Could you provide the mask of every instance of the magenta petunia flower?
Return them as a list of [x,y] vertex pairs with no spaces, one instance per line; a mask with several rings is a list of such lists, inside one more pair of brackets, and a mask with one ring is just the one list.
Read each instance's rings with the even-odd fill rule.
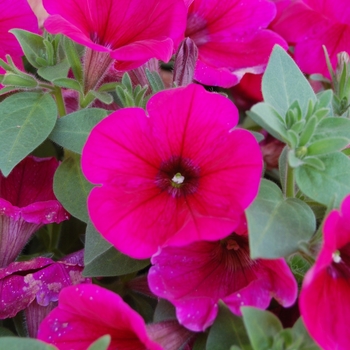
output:
[[85,350],[95,341],[102,336],[107,334],[111,335],[112,340],[109,349],[137,349],[162,350],[161,346],[150,339],[147,333],[145,323],[141,316],[134,311],[131,307],[124,302],[120,296],[97,285],[86,285],[73,286],[63,289],[59,296],[59,306],[49,314],[40,326],[38,334],[39,339],[57,346],[61,350]]
[[218,303],[221,298],[234,314],[241,315],[240,306],[253,306],[265,309],[269,306],[272,296],[284,306],[289,307],[295,302],[297,295],[297,283],[284,259],[270,260],[261,259],[251,260],[249,252],[248,234],[240,232],[232,234],[224,240],[213,242],[196,242],[184,247],[165,247],[157,254],[152,257],[152,266],[148,274],[149,285],[153,293],[162,298],[169,300],[176,308],[176,312],[179,323],[194,331],[203,331],[213,323],[217,315],[218,309]]
[[0,319],[14,317],[19,311],[24,310],[25,312],[28,330],[30,336],[35,337],[40,323],[57,304],[59,292],[67,286],[83,283],[91,283],[91,279],[82,276],[83,265],[83,251],[81,251],[70,255],[60,261],[56,262],[48,258],[40,257],[27,261],[11,263],[8,267],[0,269]]
[[63,1],[51,0],[44,0],[43,3],[45,8],[51,16],[45,21],[44,25],[47,30],[53,34],[61,33],[69,37],[73,40],[93,50],[110,53],[111,58],[117,60],[116,66],[117,70],[126,70],[135,68],[154,57],[167,62],[173,54],[173,40],[178,41],[183,36],[186,20],[186,7],[183,0],[169,0],[165,1],[151,0],[146,1],[138,0],[67,0]]
[[[38,31],[38,26],[37,19],[26,0],[0,0],[0,58],[5,59],[6,54],[10,55],[18,66],[22,67],[21,57],[23,56],[23,52],[17,40],[13,34],[9,33],[9,30],[17,28],[37,33]],[[0,67],[0,74],[5,71]]]
[[275,18],[276,8],[274,4],[266,0],[233,1],[225,0],[194,0],[189,7],[185,37],[191,38],[198,47],[198,59],[194,78],[204,84],[225,87],[230,87],[238,83],[245,73],[263,73],[273,46],[278,44],[286,48],[286,43],[278,34],[266,29],[270,22]]
[[118,249],[124,253],[136,258],[147,258],[156,253],[159,247],[166,245],[184,245],[197,240],[215,240],[225,237],[236,228],[243,210],[248,207],[257,194],[262,168],[262,156],[256,140],[248,131],[239,129],[232,130],[238,120],[237,109],[230,100],[218,94],[208,92],[201,86],[192,84],[186,87],[162,91],[152,97],[147,104],[147,115],[142,108],[125,108],[115,112],[99,123],[92,131],[83,150],[82,159],[82,168],[87,179],[94,183],[103,185],[92,189],[88,199],[88,208],[91,219],[99,232]]
[[285,38],[290,45],[295,45],[294,57],[296,62],[302,71],[309,74],[315,73],[319,73],[329,77],[329,74],[322,45],[325,45],[330,56],[333,68],[335,68],[337,61],[337,54],[342,51],[346,51],[350,54],[350,9],[348,0],[340,0],[336,1],[328,0],[291,0],[289,6],[283,9],[271,28]]
[[6,179],[0,172],[0,267],[4,267],[13,262],[35,232],[41,227],[46,224],[53,223],[58,223],[69,218],[68,214],[57,200],[53,192],[53,177],[58,165],[58,161],[54,158],[40,158],[29,156],[22,160],[12,171]]
[[339,211],[333,210],[327,217],[323,228],[324,240],[323,245],[315,264],[307,273],[304,279],[299,301],[300,311],[306,327],[311,335],[324,350],[345,350],[349,349],[350,339],[350,335],[348,331],[348,327],[350,320],[350,299],[349,301],[350,290],[350,195],[343,202]]

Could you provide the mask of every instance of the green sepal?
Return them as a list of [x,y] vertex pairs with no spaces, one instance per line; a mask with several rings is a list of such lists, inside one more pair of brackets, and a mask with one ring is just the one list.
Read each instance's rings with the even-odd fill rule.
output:
[[73,74],[75,78],[80,84],[81,85],[83,85],[83,70],[81,60],[75,43],[73,42],[68,38],[64,36],[62,39],[62,46],[64,50],[68,62],[72,70]]
[[29,75],[25,74],[20,75],[11,73],[6,73],[1,82],[2,84],[6,86],[10,86],[22,88],[33,88],[37,87],[38,83],[36,79],[33,77]]
[[82,87],[79,83],[79,82],[73,79],[69,78],[59,78],[52,80],[52,83],[57,86],[60,87],[69,89],[77,91],[81,93],[82,91]]

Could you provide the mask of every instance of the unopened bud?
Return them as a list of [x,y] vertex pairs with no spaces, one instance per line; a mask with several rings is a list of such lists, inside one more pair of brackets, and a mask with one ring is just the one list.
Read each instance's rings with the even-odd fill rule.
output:
[[193,40],[187,37],[180,45],[175,57],[174,70],[174,75],[173,82],[178,86],[186,86],[191,83],[192,83],[194,75],[195,68],[198,56],[198,49]]

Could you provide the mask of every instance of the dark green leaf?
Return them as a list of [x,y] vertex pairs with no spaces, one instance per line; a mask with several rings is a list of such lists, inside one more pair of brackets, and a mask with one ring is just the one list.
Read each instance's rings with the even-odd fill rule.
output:
[[262,180],[258,196],[251,206],[246,210],[250,239],[250,251],[252,258],[265,258],[272,259],[287,256],[292,253],[298,251],[300,241],[308,241],[314,233],[316,226],[315,218],[313,213],[309,206],[302,201],[296,198],[289,198],[285,199],[279,187],[270,181]]
[[59,119],[49,137],[53,141],[63,147],[79,154],[81,154],[83,146],[93,127],[103,119],[107,115],[107,111],[103,109],[93,108],[83,109],[65,116]]
[[4,337],[6,336],[8,337],[15,336],[9,329],[2,327],[0,327],[0,337]]
[[301,134],[300,137],[299,146],[305,146],[309,141],[313,135],[315,131],[317,123],[317,118],[314,116],[312,116],[307,122],[304,129]]
[[163,82],[158,72],[154,71],[151,72],[151,71],[146,68],[145,72],[150,85],[153,92],[154,93],[161,91],[165,89]]
[[111,336],[109,335],[105,335],[101,337],[93,343],[91,344],[87,350],[107,350],[111,342]]
[[19,29],[13,29],[9,31],[15,35],[20,44],[25,55],[30,64],[36,68],[40,68],[42,66],[37,63],[37,58],[44,56],[46,61],[46,48],[43,42],[44,38],[41,36],[28,31],[23,30]]
[[67,77],[68,73],[70,67],[68,61],[64,60],[62,61],[56,65],[44,67],[39,68],[37,72],[42,78],[48,81],[52,81],[56,79],[65,78]]
[[298,101],[302,111],[306,113],[309,99],[315,102],[317,101],[316,96],[307,80],[294,61],[283,48],[275,44],[262,80],[262,89],[264,101],[273,107],[280,115],[284,116],[292,103]]
[[247,330],[249,338],[254,350],[271,350],[274,341],[274,337],[283,329],[282,325],[278,318],[270,312],[251,307],[242,307],[241,310],[242,311],[244,324]]
[[68,212],[77,218],[84,222],[88,222],[87,203],[86,205],[87,197],[93,186],[87,181],[82,173],[80,163],[80,156],[76,154],[71,153],[69,157],[64,159],[64,160],[60,165],[57,170],[54,177],[54,192],[57,198]]
[[233,345],[239,346],[242,350],[250,350],[252,349],[242,318],[233,314],[224,303],[220,301],[219,304],[219,311],[216,319],[209,331],[206,346],[206,350],[230,350],[230,347]]
[[6,177],[11,171],[23,158],[29,154],[45,140],[52,130],[57,120],[57,110],[56,105],[51,95],[31,92],[24,92],[12,95],[0,103],[0,147],[1,151],[0,158],[0,169]]
[[53,350],[57,349],[57,348],[41,341],[29,338],[13,337],[1,337],[0,340],[0,349],[23,350]]
[[325,164],[325,169],[321,171],[305,164],[295,170],[295,176],[296,182],[302,192],[307,196],[315,201],[328,206],[333,200],[335,206],[338,206],[345,196],[350,193],[350,159],[341,152],[336,152],[332,154],[320,157],[318,158]]
[[119,252],[98,233],[89,221],[86,232],[85,247],[85,252],[84,259],[85,267],[83,272],[84,276],[88,276],[92,277],[97,276],[118,276],[138,271],[149,265],[149,260],[135,260]]

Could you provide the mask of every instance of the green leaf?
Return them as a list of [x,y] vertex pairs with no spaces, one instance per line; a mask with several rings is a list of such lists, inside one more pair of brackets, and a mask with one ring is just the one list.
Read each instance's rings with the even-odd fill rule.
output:
[[267,180],[262,179],[258,196],[251,206],[246,211],[250,241],[250,251],[252,259],[259,258],[265,258],[272,259],[286,256],[297,251],[299,247],[299,242],[304,241],[308,241],[312,236],[316,228],[316,224],[314,214],[308,205],[296,198],[289,198],[285,199],[279,187],[275,184]]
[[44,38],[41,36],[24,30],[18,29],[13,29],[9,31],[9,32],[15,35],[15,36],[19,42],[22,49],[27,59],[32,66],[40,69],[41,65],[37,63],[37,58],[42,58],[43,55],[46,59],[46,48],[43,42]]
[[101,92],[92,90],[88,92],[91,94],[97,99],[103,103],[107,104],[108,105],[112,103],[113,102],[113,98],[112,95],[106,92]]
[[35,88],[38,84],[35,78],[29,75],[22,74],[22,75],[15,74],[11,73],[7,73],[4,77],[1,82],[3,85],[7,85],[19,87],[24,88]]
[[262,91],[265,102],[274,107],[274,108],[280,115],[284,116],[292,103],[298,101],[302,111],[306,113],[309,99],[315,102],[317,101],[316,95],[305,77],[293,60],[284,49],[275,44],[262,80]]
[[243,350],[250,350],[252,349],[242,318],[233,314],[224,303],[220,301],[219,304],[219,311],[214,323],[210,329],[209,332],[206,345],[206,350],[229,350],[232,345],[238,346]]
[[88,222],[89,219],[87,211],[87,197],[93,186],[87,181],[82,173],[80,163],[80,156],[76,154],[71,153],[70,156],[63,161],[58,168],[54,176],[54,192],[57,198],[68,212],[77,218],[84,222]]
[[0,169],[6,177],[18,163],[40,145],[45,140],[52,130],[57,120],[57,110],[56,105],[51,95],[31,92],[25,92],[12,95],[0,103],[0,147],[1,151],[0,158]]
[[49,136],[50,139],[63,147],[79,154],[82,154],[82,149],[93,127],[103,119],[107,115],[107,111],[103,109],[93,108],[83,109],[65,116],[57,120],[57,122],[53,130]]
[[1,337],[0,340],[0,349],[26,350],[57,350],[57,348],[41,341],[29,338],[13,337]]
[[154,71],[151,72],[150,70],[146,68],[145,72],[150,85],[153,92],[154,93],[161,91],[165,89],[163,82],[158,72]]
[[64,60],[59,63],[55,65],[51,66],[43,67],[39,68],[37,72],[42,78],[48,81],[52,81],[56,79],[65,78],[67,77],[70,66],[66,59]]
[[84,261],[85,267],[83,273],[84,276],[94,277],[111,276],[118,276],[127,274],[138,271],[149,265],[149,259],[143,260],[139,260],[133,259],[119,252],[98,233],[89,221],[86,232]]
[[159,300],[156,307],[154,312],[153,321],[154,323],[158,323],[164,321],[172,320],[176,320],[176,311],[174,306],[168,301],[164,299],[159,299]]
[[101,337],[93,343],[91,344],[87,350],[107,350],[111,342],[111,336],[109,335],[105,335]]
[[322,139],[315,141],[308,146],[307,149],[307,155],[313,156],[317,155],[322,155],[331,153],[342,150],[344,148],[349,144],[349,139],[341,137],[331,137],[333,138],[328,138]]
[[251,111],[247,112],[248,116],[252,118],[254,122],[255,122],[259,125],[265,129],[273,136],[284,143],[287,138],[287,130],[284,121],[280,115],[278,114],[276,110],[267,103],[262,102],[257,104],[252,107]]
[[350,142],[350,120],[348,119],[337,117],[329,117],[321,120],[317,126],[313,136],[310,142],[313,142],[317,140],[335,137],[342,137],[347,138]]
[[13,332],[12,332],[8,329],[4,327],[0,327],[0,337],[4,337],[6,336],[10,337],[11,336],[15,336]]
[[68,61],[70,66],[72,69],[73,74],[76,80],[81,84],[83,83],[83,71],[81,62],[79,54],[75,43],[68,38],[64,36],[62,39],[62,45]]
[[305,146],[309,141],[313,135],[315,131],[317,123],[317,118],[314,116],[312,116],[307,122],[300,136],[299,146]]
[[303,158],[303,164],[306,164],[319,170],[322,171],[325,169],[325,165],[319,158],[315,157],[307,157]]
[[318,157],[325,164],[325,169],[321,171],[305,164],[295,170],[295,176],[296,182],[302,192],[310,198],[326,206],[330,205],[334,199],[334,206],[339,206],[343,198],[350,193],[350,159],[341,152],[336,152],[329,155]]
[[301,316],[295,323],[293,327],[292,328],[293,340],[293,344],[295,347],[295,349],[302,350],[322,350],[315,343],[307,331],[304,325]]
[[79,82],[73,79],[69,78],[59,78],[52,80],[53,81],[51,82],[57,86],[69,89],[75,90],[79,92],[82,92],[82,87],[79,83]]
[[294,150],[289,150],[288,155],[288,162],[291,168],[296,168],[304,164],[303,160],[299,159],[296,155]]
[[128,73],[124,73],[122,79],[122,81],[121,81],[124,86],[128,92],[132,93],[133,92],[133,88],[131,79]]
[[274,341],[274,337],[283,330],[282,324],[277,317],[270,312],[251,307],[241,307],[241,312],[242,310],[244,324],[247,330],[250,341],[254,350],[271,350]]

